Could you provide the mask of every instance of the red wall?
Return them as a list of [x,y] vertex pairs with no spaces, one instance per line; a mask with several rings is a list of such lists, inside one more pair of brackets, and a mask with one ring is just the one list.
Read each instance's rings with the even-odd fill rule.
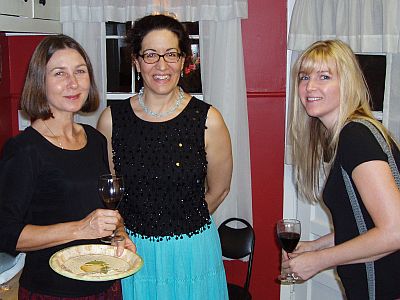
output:
[[[19,133],[18,124],[18,112],[20,99],[25,80],[28,65],[33,52],[37,45],[45,36],[7,36],[3,33],[0,33],[0,58],[2,65],[2,74],[0,82],[0,151],[6,139]],[[10,80],[10,76],[12,73],[12,80]]]
[[[276,281],[280,268],[280,250],[276,243],[275,234],[275,222],[282,217],[283,205],[283,189],[284,147],[286,79],[286,17],[287,5],[286,1],[266,0],[248,0],[249,12],[249,18],[242,21],[242,28],[249,117],[252,179],[253,213],[253,223],[256,235],[256,243],[252,277],[250,287],[253,299],[280,299],[280,286]],[[243,262],[225,262],[228,281],[243,283],[245,270]]]

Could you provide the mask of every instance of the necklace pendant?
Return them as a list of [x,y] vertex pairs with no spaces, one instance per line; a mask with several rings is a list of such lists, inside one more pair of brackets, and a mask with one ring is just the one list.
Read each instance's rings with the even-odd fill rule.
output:
[[64,150],[64,147],[63,147],[61,142],[58,136],[55,135],[51,129],[50,129],[45,121],[46,120],[42,120],[42,122],[43,122],[45,126],[52,135],[53,137],[57,142],[57,143],[62,150]]

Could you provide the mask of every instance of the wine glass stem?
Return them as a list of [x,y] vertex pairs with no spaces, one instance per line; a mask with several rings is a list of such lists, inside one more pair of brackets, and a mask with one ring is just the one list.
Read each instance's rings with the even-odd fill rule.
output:
[[296,285],[292,284],[290,286],[290,300],[296,299],[294,298],[295,296],[295,289],[294,291],[295,286]]
[[[286,276],[290,277],[293,282],[294,283],[295,283],[297,279],[294,273],[291,273]],[[289,252],[288,255],[289,260],[292,258],[289,256]]]

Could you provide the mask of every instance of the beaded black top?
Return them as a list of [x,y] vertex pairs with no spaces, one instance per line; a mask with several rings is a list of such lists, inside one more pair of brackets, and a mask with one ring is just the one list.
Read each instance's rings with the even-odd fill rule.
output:
[[158,240],[174,237],[184,234],[191,236],[201,231],[211,223],[208,208],[205,199],[205,181],[207,166],[204,138],[206,128],[205,123],[210,105],[202,101],[192,97],[188,104],[180,114],[173,119],[163,122],[148,122],[137,117],[131,107],[129,99],[111,105],[111,110],[113,122],[112,137],[113,160],[116,173],[123,175],[125,180],[126,192],[124,198],[120,203],[119,210],[124,218],[126,228],[133,233]]

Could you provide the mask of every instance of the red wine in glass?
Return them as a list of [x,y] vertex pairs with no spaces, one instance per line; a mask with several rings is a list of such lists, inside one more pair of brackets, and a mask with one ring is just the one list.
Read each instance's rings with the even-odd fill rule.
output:
[[[102,199],[105,206],[109,209],[116,210],[124,194],[125,189],[123,177],[121,176],[110,174],[100,175],[98,182],[98,187],[99,193]],[[102,238],[102,241],[106,243],[112,243],[115,233],[108,237]]]
[[[288,254],[294,251],[300,239],[301,233],[301,224],[299,220],[293,219],[282,219],[277,222],[276,227],[278,239],[281,246]],[[296,278],[294,278],[293,274],[281,274],[278,279],[283,283],[291,284],[296,282]]]
[[297,245],[300,239],[300,234],[295,232],[282,232],[278,234],[279,241],[282,248],[288,253],[289,253],[293,252]]
[[107,209],[115,210],[117,207],[121,198],[119,197],[111,196],[113,197],[104,196],[103,198],[103,202]]

